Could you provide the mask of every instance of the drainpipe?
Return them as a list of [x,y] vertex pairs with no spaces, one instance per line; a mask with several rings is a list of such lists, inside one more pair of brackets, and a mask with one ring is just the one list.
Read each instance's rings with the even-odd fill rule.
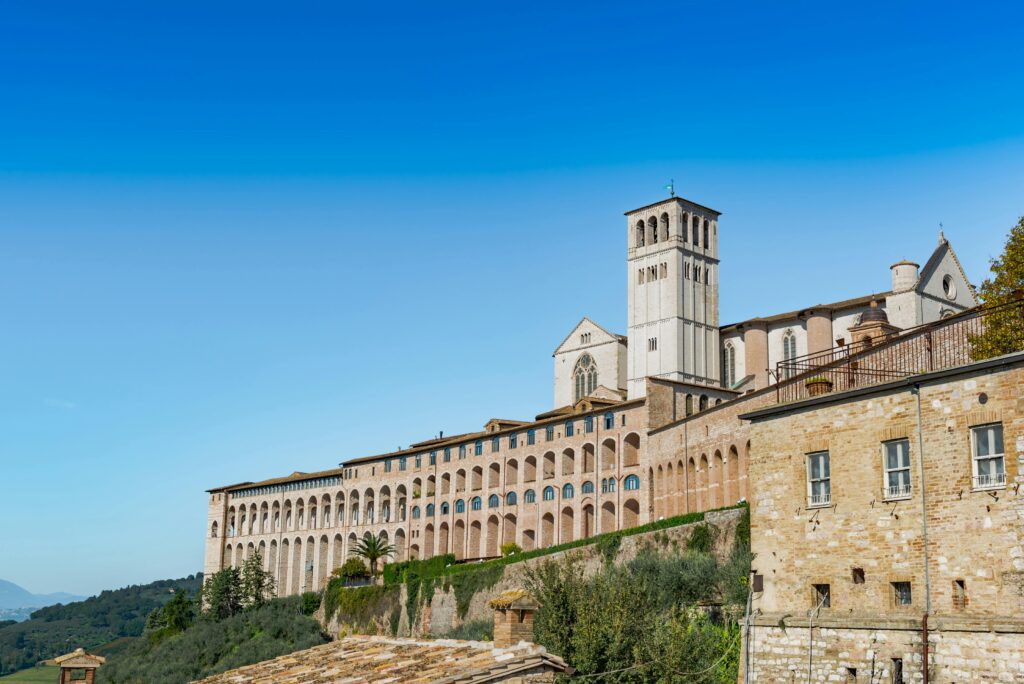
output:
[[932,611],[929,564],[927,528],[926,489],[924,457],[923,427],[921,399],[921,389],[919,384],[915,384],[911,391],[916,396],[918,444],[921,491],[922,523],[922,539],[923,545],[926,609],[922,625],[923,649],[923,678],[924,684],[928,684],[929,678],[928,655],[928,637],[927,618]]

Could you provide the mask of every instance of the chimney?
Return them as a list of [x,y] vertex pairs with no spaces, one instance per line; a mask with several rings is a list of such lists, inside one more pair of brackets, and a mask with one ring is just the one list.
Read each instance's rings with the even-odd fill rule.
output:
[[533,620],[535,612],[539,607],[531,596],[525,590],[511,590],[502,593],[487,603],[494,611],[494,644],[496,648],[511,648],[522,642],[532,643],[533,635]]

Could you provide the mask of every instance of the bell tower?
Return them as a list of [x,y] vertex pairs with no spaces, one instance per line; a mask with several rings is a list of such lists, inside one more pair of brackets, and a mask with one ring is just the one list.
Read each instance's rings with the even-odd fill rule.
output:
[[627,386],[629,399],[645,396],[645,377],[651,376],[698,384],[718,385],[720,376],[718,294],[718,245],[717,224],[720,212],[679,197],[672,198],[626,212],[628,240],[628,323]]

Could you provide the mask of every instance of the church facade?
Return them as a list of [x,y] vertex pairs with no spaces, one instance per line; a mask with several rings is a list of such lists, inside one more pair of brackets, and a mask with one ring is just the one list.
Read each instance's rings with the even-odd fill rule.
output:
[[775,400],[776,365],[863,342],[864,332],[884,318],[886,330],[900,332],[977,306],[973,289],[944,237],[923,268],[906,260],[891,266],[892,289],[725,325],[719,323],[718,234],[720,213],[697,203],[674,197],[626,212],[627,334],[617,334],[584,317],[554,350],[554,407],[527,420],[493,419],[477,431],[426,440],[392,452],[350,459],[317,473],[296,472],[269,480],[217,487],[208,491],[204,573],[239,564],[259,550],[282,595],[322,588],[359,538],[367,534],[382,535],[396,547],[396,560],[453,553],[461,560],[499,556],[501,544],[513,542],[527,550],[639,525],[661,517],[731,505],[752,496],[747,478],[752,422],[740,417]]

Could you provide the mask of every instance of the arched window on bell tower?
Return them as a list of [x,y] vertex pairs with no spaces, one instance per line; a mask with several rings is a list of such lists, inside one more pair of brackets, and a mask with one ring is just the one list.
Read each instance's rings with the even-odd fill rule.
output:
[[583,354],[576,363],[573,373],[574,377],[575,397],[574,401],[578,402],[584,397],[590,395],[596,390],[598,382],[597,366],[589,354]]
[[730,389],[736,380],[735,347],[730,343],[725,344],[723,355],[723,386]]
[[645,224],[643,220],[641,220],[637,223],[636,230],[636,247],[641,247],[645,246]]
[[699,234],[699,218],[696,216],[692,216],[692,242],[695,247],[697,247],[700,245]]

